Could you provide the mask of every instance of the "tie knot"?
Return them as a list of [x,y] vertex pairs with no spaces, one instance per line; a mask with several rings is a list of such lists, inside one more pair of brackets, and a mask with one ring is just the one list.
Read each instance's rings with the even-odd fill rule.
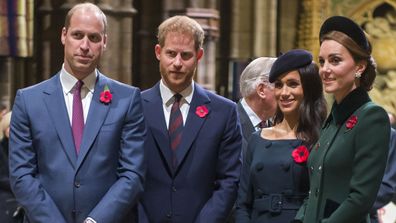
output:
[[176,102],[180,102],[180,101],[182,97],[182,95],[178,93],[174,95],[175,101]]
[[262,121],[256,126],[259,127],[260,129],[268,127],[267,121]]
[[80,80],[79,79],[75,85],[75,90],[79,91],[80,92],[83,85],[84,84],[83,81]]

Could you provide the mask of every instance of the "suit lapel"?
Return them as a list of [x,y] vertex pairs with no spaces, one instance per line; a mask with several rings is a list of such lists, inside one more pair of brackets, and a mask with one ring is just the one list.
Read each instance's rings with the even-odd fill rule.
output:
[[54,124],[56,130],[61,142],[63,146],[62,148],[66,154],[71,164],[75,167],[75,163],[77,158],[71,129],[66,106],[59,77],[59,73],[49,80],[49,84],[47,88],[43,91],[44,95],[44,100],[49,113],[51,119]]
[[100,94],[104,89],[105,85],[108,85],[110,91],[113,95],[113,98],[116,98],[115,92],[112,91],[112,87],[110,83],[106,77],[99,73],[96,82],[94,92],[90,106],[89,111],[84,129],[80,150],[77,161],[77,168],[80,166],[96,137],[108,113],[111,104],[103,104],[100,100]]
[[[210,99],[202,88],[195,83],[195,88],[193,98],[191,102],[186,122],[183,133],[182,140],[180,145],[176,151],[177,162],[177,166],[176,170],[178,169],[183,160],[190,149],[193,142],[197,136],[203,124],[207,118],[210,114],[211,110],[210,105]],[[208,113],[205,117],[200,117],[196,114],[196,110],[198,106],[204,106],[208,109]]]
[[246,140],[248,140],[250,136],[255,130],[255,129],[248,115],[242,105],[241,102],[238,102],[237,107],[239,115],[243,135]]
[[170,145],[168,132],[165,121],[162,103],[162,99],[160,93],[159,87],[159,83],[145,93],[148,94],[144,98],[146,105],[146,111],[145,113],[146,119],[149,124],[149,128],[152,133],[152,135],[156,142],[167,163],[168,169],[172,174],[172,155]]

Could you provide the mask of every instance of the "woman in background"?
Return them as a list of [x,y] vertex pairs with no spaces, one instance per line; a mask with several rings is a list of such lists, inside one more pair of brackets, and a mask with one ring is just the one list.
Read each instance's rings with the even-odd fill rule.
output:
[[304,199],[308,194],[308,173],[306,162],[311,146],[319,137],[320,127],[326,116],[326,105],[323,94],[322,87],[317,65],[312,60],[312,56],[308,51],[296,49],[281,55],[275,62],[270,71],[269,81],[274,84],[274,91],[277,104],[277,111],[274,118],[274,126],[254,133],[249,140],[247,152],[244,159],[236,210],[236,223],[249,222],[278,223],[289,222],[293,220]]

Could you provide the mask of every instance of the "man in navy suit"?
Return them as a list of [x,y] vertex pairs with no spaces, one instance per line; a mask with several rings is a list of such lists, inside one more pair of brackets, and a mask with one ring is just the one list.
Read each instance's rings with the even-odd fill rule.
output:
[[244,155],[250,135],[254,132],[261,129],[263,127],[262,123],[266,123],[265,127],[270,127],[270,120],[274,115],[277,107],[272,84],[268,82],[269,73],[273,63],[275,62],[276,58],[268,57],[259,57],[248,64],[248,65],[243,71],[240,78],[240,91],[242,98],[238,103],[238,112],[240,119],[243,134],[242,153]]
[[[197,22],[185,16],[175,16],[164,21],[158,28],[158,43],[155,47],[155,53],[159,63],[161,79],[155,86],[142,93],[144,113],[148,129],[148,136],[145,147],[147,162],[147,170],[145,187],[139,210],[139,219],[143,222],[157,223],[162,222],[185,223],[201,222],[206,223],[225,222],[235,201],[240,172],[240,164],[239,160],[241,145],[241,132],[235,103],[227,99],[205,90],[192,80],[198,63],[203,54],[202,46],[205,33]],[[180,111],[181,116],[176,123],[170,120],[174,109]],[[182,126],[181,137],[172,137],[175,126]],[[173,105],[178,102],[178,106]]]
[[143,146],[146,133],[139,90],[106,77],[96,69],[107,42],[106,28],[107,24],[105,15],[98,7],[90,3],[77,4],[68,12],[60,40],[64,46],[64,61],[61,71],[50,79],[34,86],[18,90],[13,108],[10,141],[10,176],[12,188],[18,201],[26,209],[27,222],[86,223],[113,223],[133,222],[136,212],[132,210],[142,189],[145,168],[143,164],[144,156]]
[[387,164],[383,178],[378,192],[377,197],[371,211],[370,215],[371,219],[370,219],[372,223],[376,223],[379,222],[377,211],[379,209],[391,202],[396,193],[396,130],[393,128],[391,128],[390,142],[389,145],[390,146],[388,156]]

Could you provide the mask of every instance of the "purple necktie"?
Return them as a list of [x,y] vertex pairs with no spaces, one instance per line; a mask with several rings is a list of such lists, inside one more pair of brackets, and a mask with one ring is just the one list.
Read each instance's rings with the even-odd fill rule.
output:
[[75,148],[78,155],[80,149],[82,138],[84,126],[84,119],[82,103],[81,98],[81,88],[84,83],[80,80],[76,83],[74,90],[73,97],[72,119],[72,131],[74,140]]
[[179,145],[181,141],[182,132],[183,128],[183,118],[180,109],[180,101],[182,97],[179,93],[174,95],[175,100],[172,106],[170,115],[169,128],[169,133],[171,148],[173,152],[173,163],[175,167],[177,162],[175,152]]

